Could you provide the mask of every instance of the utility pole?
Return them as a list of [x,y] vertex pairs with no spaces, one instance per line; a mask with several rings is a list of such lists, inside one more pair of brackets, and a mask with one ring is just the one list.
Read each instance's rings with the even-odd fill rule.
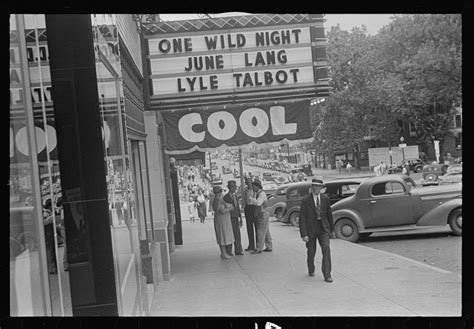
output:
[[240,173],[241,191],[240,191],[242,196],[242,194],[244,186],[244,182],[243,167],[243,163],[242,150],[243,149],[239,148],[239,167]]
[[288,163],[290,163],[290,155],[289,142],[287,142],[287,149],[288,159]]
[[209,157],[210,171],[211,185],[212,187],[212,163],[211,152],[207,152],[209,153]]

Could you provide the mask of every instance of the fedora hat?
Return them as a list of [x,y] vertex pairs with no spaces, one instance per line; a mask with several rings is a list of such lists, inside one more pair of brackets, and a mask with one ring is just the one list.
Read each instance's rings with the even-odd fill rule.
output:
[[324,184],[322,180],[317,178],[313,178],[312,181],[311,185],[314,186],[324,186]]
[[213,193],[216,194],[221,193],[222,191],[222,187],[221,187],[217,185],[215,186],[213,186]]
[[229,180],[227,184],[227,187],[236,187],[237,185],[236,181],[234,180]]
[[255,179],[252,183],[252,185],[254,185],[258,187],[259,189],[263,189],[262,188],[261,182],[257,179]]

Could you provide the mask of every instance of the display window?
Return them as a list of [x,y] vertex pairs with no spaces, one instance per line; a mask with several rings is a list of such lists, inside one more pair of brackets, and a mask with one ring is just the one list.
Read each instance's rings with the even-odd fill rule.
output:
[[143,286],[139,237],[140,231],[139,227],[134,182],[126,139],[126,129],[124,105],[117,31],[113,15],[91,15],[93,29],[94,41],[101,121],[102,125],[102,138],[104,150],[110,221],[113,246],[116,283],[119,309],[119,314],[127,316],[143,313],[142,303],[138,302],[138,310],[136,307],[137,301],[142,299],[142,284]]

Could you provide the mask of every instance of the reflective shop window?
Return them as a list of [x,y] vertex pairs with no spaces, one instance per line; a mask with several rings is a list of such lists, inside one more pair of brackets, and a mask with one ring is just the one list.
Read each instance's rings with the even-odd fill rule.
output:
[[141,277],[136,274],[141,273],[141,265],[137,208],[135,198],[135,190],[130,157],[126,142],[126,129],[123,98],[123,93],[117,29],[115,25],[113,16],[103,15],[92,15],[92,19],[98,88],[99,106],[102,130],[102,137],[108,196],[109,214],[114,255],[114,262],[119,312],[120,315],[129,316],[141,313],[141,303],[136,304],[141,297]]
[[39,195],[38,172],[35,168],[37,162],[35,148],[34,126],[31,105],[26,98],[29,82],[25,80],[26,60],[24,45],[24,25],[22,17],[18,18],[18,15],[10,15],[10,138],[10,175],[9,179],[10,225],[9,229],[10,257],[10,316],[42,316],[50,314],[48,287],[45,262],[45,249],[41,242],[43,234],[43,218],[41,218],[41,199]]
[[154,234],[152,225],[150,197],[148,182],[148,173],[145,158],[146,156],[144,150],[144,141],[138,141],[134,140],[129,142],[130,152],[132,158],[133,174],[136,191],[135,195],[137,199],[137,212],[139,223],[140,240],[147,240],[152,243]]

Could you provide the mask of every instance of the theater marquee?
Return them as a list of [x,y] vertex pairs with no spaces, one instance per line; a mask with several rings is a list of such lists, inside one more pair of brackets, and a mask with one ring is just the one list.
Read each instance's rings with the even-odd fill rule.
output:
[[150,73],[151,106],[165,109],[199,105],[213,105],[234,102],[257,101],[306,98],[326,95],[329,89],[328,84],[325,44],[322,15],[251,15],[218,19],[196,20],[181,22],[164,22],[147,25],[148,56]]

